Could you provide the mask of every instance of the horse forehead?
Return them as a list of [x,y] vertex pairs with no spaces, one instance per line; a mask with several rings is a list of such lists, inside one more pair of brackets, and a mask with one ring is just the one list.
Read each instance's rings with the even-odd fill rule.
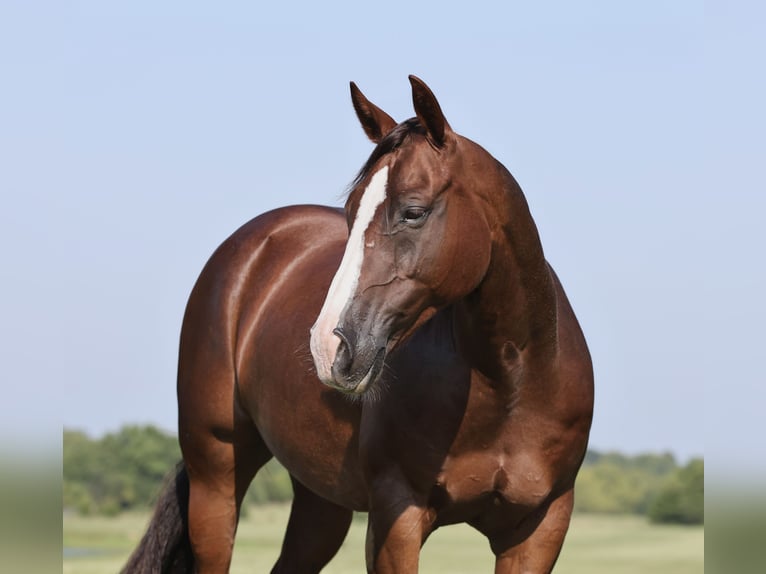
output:
[[392,191],[406,191],[416,189],[425,190],[431,187],[437,186],[440,182],[448,177],[449,167],[443,159],[426,145],[427,149],[421,149],[408,153],[404,153],[394,159],[389,180],[389,186]]

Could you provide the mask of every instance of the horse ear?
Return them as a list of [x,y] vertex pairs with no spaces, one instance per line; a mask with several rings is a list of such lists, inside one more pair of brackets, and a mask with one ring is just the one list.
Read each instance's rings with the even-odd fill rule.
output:
[[362,93],[353,81],[350,84],[352,102],[358,118],[365,132],[371,141],[378,144],[398,123],[386,113],[368,100]]
[[437,147],[442,147],[445,143],[454,133],[448,123],[435,96],[425,83],[414,75],[410,75],[409,78],[412,88],[413,103],[416,114],[422,126],[426,129],[429,140]]

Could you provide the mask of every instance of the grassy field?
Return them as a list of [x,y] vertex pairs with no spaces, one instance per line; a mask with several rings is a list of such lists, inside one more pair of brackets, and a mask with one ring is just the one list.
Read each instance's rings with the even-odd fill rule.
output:
[[[642,517],[616,516],[576,515],[556,569],[556,574],[644,574],[687,574],[704,572],[704,531],[702,527],[651,526]],[[148,519],[148,514],[125,514],[114,518],[65,515],[63,520],[64,574],[102,574],[118,572],[130,552],[142,535]],[[251,509],[248,517],[240,523],[231,572],[236,574],[268,572],[277,558],[289,510],[288,506],[266,506]],[[469,527],[451,526],[437,531],[423,548],[420,573],[450,573],[493,572],[493,559],[485,539]],[[364,573],[364,539],[366,522],[360,518],[353,523],[347,539],[337,556],[324,571],[328,574]]]

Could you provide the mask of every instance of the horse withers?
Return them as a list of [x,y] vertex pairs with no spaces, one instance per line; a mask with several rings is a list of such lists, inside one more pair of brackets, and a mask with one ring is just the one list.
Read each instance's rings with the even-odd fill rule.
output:
[[586,450],[593,405],[592,365],[584,338],[559,281],[546,260],[524,196],[511,174],[482,147],[452,131],[433,93],[420,79],[410,76],[416,116],[399,124],[351,85],[352,102],[363,129],[376,146],[353,183],[344,211],[318,206],[297,206],[271,211],[247,223],[222,244],[207,263],[190,296],[181,333],[178,379],[179,437],[184,459],[162,496],[146,535],[126,566],[125,572],[227,572],[241,503],[254,474],[274,455],[290,473],[295,496],[281,552],[273,572],[318,573],[342,545],[354,511],[368,511],[367,570],[374,573],[417,572],[421,545],[438,526],[465,521],[485,535],[496,558],[496,574],[551,572],[562,545],[572,513],[575,478]]

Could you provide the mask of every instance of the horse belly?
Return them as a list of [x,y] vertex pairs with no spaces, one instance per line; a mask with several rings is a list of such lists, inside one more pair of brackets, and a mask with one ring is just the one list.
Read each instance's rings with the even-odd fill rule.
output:
[[285,367],[281,373],[270,372],[269,368],[264,369],[258,379],[249,382],[248,399],[250,414],[264,441],[272,453],[295,478],[315,493],[342,506],[362,510],[366,509],[367,495],[359,469],[358,454],[358,415],[352,405],[341,405],[336,391],[320,389],[321,383],[315,378],[301,376],[296,370]]

